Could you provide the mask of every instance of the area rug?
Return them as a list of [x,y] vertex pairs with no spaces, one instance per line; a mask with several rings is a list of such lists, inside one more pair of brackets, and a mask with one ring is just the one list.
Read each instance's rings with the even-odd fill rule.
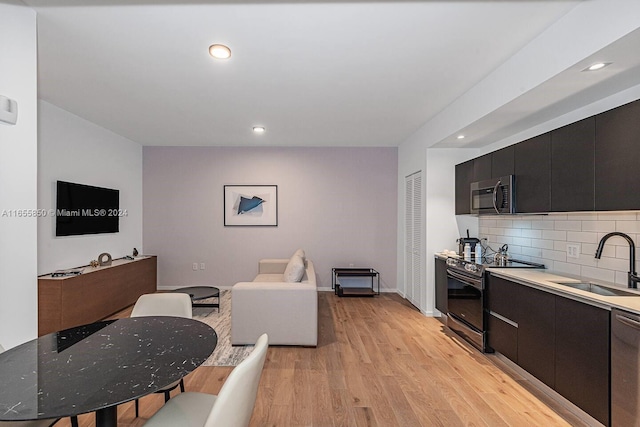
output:
[[[213,308],[193,308],[193,318],[209,325],[216,331],[218,338],[217,345],[213,353],[202,365],[205,366],[236,366],[250,354],[253,349],[253,345],[235,346],[231,345],[231,290],[220,290],[220,310]],[[198,302],[216,302],[216,299],[204,300]]]

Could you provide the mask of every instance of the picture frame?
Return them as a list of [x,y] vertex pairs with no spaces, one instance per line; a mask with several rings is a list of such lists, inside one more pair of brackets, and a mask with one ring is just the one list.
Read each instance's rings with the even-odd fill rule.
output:
[[224,185],[224,226],[278,226],[278,190],[277,185]]

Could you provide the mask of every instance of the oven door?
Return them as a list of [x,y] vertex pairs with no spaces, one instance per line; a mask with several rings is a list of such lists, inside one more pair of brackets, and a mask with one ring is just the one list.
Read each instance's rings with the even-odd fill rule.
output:
[[483,293],[483,279],[468,276],[448,268],[447,273],[447,295],[448,311],[458,320],[467,324],[479,332],[484,332]]

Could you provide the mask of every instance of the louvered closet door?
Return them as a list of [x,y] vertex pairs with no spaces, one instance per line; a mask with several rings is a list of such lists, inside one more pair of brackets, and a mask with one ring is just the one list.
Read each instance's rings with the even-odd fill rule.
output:
[[405,269],[405,297],[417,307],[421,308],[422,293],[424,288],[423,283],[422,240],[423,227],[422,190],[422,173],[418,172],[406,177],[406,231],[405,236],[406,240]]

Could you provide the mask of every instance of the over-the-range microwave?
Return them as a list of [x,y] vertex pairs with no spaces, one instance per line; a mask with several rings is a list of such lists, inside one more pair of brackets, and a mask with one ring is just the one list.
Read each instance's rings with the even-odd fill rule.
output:
[[496,215],[503,214],[515,214],[515,175],[508,175],[501,177],[472,183],[470,190],[470,205],[472,214],[492,214]]

